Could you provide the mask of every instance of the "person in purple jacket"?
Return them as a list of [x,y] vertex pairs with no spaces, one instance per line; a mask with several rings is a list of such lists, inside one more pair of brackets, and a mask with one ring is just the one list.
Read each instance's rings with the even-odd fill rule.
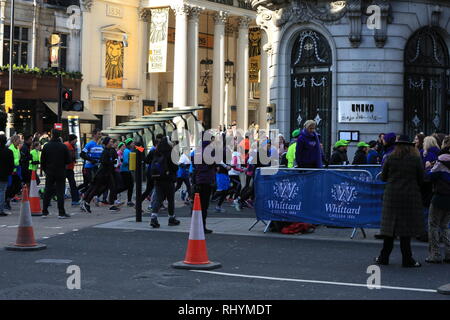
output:
[[432,136],[428,136],[424,138],[423,145],[423,149],[421,153],[422,159],[425,169],[431,169],[431,168],[438,159],[439,153],[440,153],[440,149],[437,140]]
[[397,138],[397,136],[395,133],[391,132],[392,133],[385,134],[383,138],[383,143],[384,147],[382,159],[381,163],[382,167],[387,158],[393,151],[395,147],[395,143]]
[[304,168],[322,168],[323,165],[322,160],[322,150],[320,142],[319,135],[315,132],[316,128],[316,122],[313,120],[309,120],[304,123],[304,128],[297,139],[296,152],[296,157],[297,167]]

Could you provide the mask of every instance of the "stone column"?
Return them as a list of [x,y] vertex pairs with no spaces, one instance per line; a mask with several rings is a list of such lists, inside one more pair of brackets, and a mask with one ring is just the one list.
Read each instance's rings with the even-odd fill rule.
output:
[[248,98],[249,86],[248,82],[249,54],[249,43],[248,34],[249,30],[248,27],[251,20],[249,17],[241,17],[239,20],[239,27],[237,66],[237,125],[239,129],[246,130],[248,126]]
[[187,5],[181,4],[172,7],[176,16],[175,42],[174,53],[174,66],[173,89],[173,103],[174,107],[182,107],[187,105],[187,51],[187,19],[189,11],[189,7]]
[[268,129],[267,114],[266,108],[268,104],[268,53],[262,48],[268,43],[268,38],[266,32],[263,30],[261,30],[261,49],[260,82],[260,94],[258,112],[258,122],[260,129]]
[[1,0],[0,3],[0,65],[3,65],[3,56],[4,38],[4,30],[5,18],[6,2],[5,0]]
[[215,129],[224,123],[223,112],[224,114],[224,81],[225,71],[224,67],[225,57],[225,24],[228,16],[228,12],[220,11],[215,14],[214,19],[215,23],[214,34],[213,68],[213,72],[212,79],[213,77],[212,96],[212,108],[211,112],[212,116],[212,128]]
[[199,21],[199,15],[203,9],[199,7],[192,7],[189,12],[188,25],[188,52],[187,75],[188,92],[187,95],[187,104],[190,106],[197,106],[198,104],[197,92],[198,88],[198,80],[199,74],[198,69],[199,65],[198,58],[198,43]]

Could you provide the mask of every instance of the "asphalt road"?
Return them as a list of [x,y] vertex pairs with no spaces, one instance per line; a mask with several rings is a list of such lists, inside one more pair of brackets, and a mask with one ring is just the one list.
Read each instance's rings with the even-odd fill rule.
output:
[[[418,289],[433,289],[450,282],[450,265],[426,265],[418,269],[405,269],[400,266],[401,260],[398,243],[391,258],[392,265],[381,267],[381,286],[402,287],[395,289],[368,289],[365,285],[368,277],[367,268],[379,251],[381,244],[285,239],[211,234],[206,237],[210,260],[222,263],[223,267],[213,271],[219,273],[201,273],[171,268],[171,264],[184,259],[187,242],[187,233],[182,233],[89,228],[39,241],[48,244],[47,250],[34,252],[13,252],[0,250],[0,299],[201,299],[222,299],[303,300],[318,299],[322,300],[347,299],[380,299],[384,300],[407,299],[449,299],[450,297],[433,292],[412,291]],[[65,272],[70,265],[79,266],[81,273],[81,290],[68,290],[66,284],[69,275]],[[415,256],[426,257],[426,247],[414,247]],[[37,263],[43,259],[59,259],[72,260],[56,263]],[[318,283],[310,281],[327,281],[333,283]],[[357,283],[364,286],[351,286]]]

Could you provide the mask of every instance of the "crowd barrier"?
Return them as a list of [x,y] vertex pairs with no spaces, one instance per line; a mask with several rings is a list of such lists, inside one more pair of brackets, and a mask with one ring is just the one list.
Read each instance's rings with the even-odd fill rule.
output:
[[276,170],[272,168],[259,168],[256,173],[255,180],[255,208],[257,221],[277,221],[300,222],[331,226],[357,228],[380,228],[382,201],[384,189],[384,183],[375,180],[381,169],[373,167],[370,171],[359,165],[356,170],[345,165],[345,168],[337,167],[325,169],[294,169],[280,168]]

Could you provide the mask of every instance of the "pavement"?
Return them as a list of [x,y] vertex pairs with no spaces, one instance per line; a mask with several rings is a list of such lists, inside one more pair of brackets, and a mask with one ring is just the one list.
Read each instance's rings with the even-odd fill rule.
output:
[[[93,214],[83,213],[66,201],[66,210],[74,216],[66,220],[58,220],[55,202],[50,210],[54,215],[47,218],[33,217],[35,235],[38,241],[47,244],[47,249],[34,252],[13,252],[0,249],[0,299],[132,299],[209,300],[213,299],[232,300],[293,300],[378,299],[387,300],[410,299],[448,300],[450,296],[438,294],[437,288],[450,282],[450,265],[430,265],[423,263],[423,267],[418,269],[405,269],[401,267],[401,257],[397,243],[391,258],[391,265],[380,267],[380,289],[369,289],[367,285],[370,274],[368,267],[373,267],[373,259],[381,248],[381,241],[372,237],[379,230],[366,230],[367,238],[359,231],[354,239],[349,239],[353,229],[319,227],[314,233],[306,234],[284,235],[270,232],[264,233],[265,225],[259,221],[251,231],[250,227],[255,221],[254,211],[248,209],[238,212],[231,206],[225,205],[227,212],[219,214],[210,209],[207,225],[215,233],[206,235],[209,260],[222,263],[223,268],[206,272],[172,269],[171,264],[184,259],[190,225],[190,208],[177,200],[176,213],[181,222],[180,226],[168,227],[167,211],[162,211],[159,217],[161,228],[155,230],[149,226],[149,215],[144,213],[143,222],[136,222],[133,208],[123,207],[119,213],[110,213],[107,207],[92,207]],[[20,203],[14,203],[11,217],[0,217],[0,243],[2,247],[15,241]],[[79,268],[81,275],[81,290],[68,290],[68,285],[70,273],[69,267]],[[427,244],[413,241],[414,256],[422,262],[427,255]]]

